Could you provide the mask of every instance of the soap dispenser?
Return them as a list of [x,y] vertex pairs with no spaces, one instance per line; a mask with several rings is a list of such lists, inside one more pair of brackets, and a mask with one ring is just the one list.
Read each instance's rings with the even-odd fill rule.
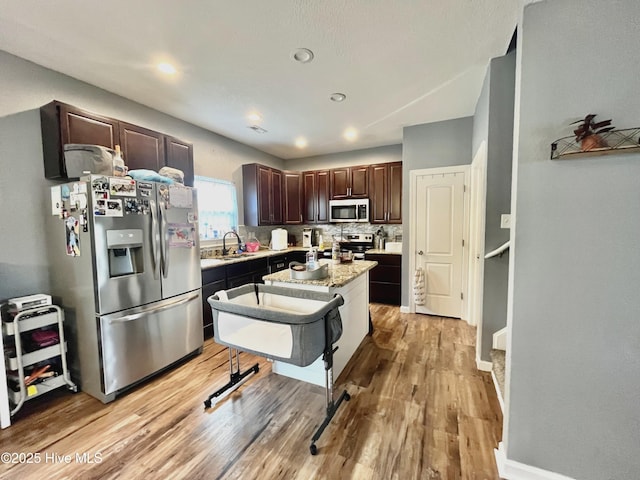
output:
[[317,266],[317,251],[314,247],[310,247],[308,252],[306,254],[306,262],[307,270],[314,270]]

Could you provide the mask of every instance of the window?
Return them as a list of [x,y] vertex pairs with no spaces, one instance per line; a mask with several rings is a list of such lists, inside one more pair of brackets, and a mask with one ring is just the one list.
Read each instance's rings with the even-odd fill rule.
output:
[[199,227],[201,240],[211,240],[220,239],[226,232],[237,229],[238,221],[236,193],[236,189],[234,183],[207,177],[199,176],[195,176],[194,185],[198,193]]

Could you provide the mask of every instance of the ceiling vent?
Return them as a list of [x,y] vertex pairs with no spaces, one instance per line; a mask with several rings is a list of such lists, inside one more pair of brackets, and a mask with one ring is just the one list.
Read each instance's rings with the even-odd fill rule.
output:
[[257,125],[251,125],[247,127],[258,133],[265,133],[268,131],[263,128]]

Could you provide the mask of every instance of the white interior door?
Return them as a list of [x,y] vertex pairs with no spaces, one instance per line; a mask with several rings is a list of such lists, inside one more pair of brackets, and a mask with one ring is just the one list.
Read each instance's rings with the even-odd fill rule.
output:
[[460,318],[462,314],[463,270],[464,197],[464,184],[465,176],[463,172],[422,175],[417,177],[416,200],[417,226],[416,233],[415,266],[422,268],[425,273],[425,285],[426,295],[424,305],[416,305],[416,312],[444,316]]

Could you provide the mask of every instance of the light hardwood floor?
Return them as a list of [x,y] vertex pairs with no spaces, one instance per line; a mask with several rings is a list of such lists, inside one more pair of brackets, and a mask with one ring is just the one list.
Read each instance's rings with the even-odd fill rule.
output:
[[[261,372],[213,409],[204,410],[203,402],[209,394],[228,380],[228,351],[208,339],[205,343],[204,353],[142,385],[106,406],[83,393],[53,392],[48,398],[27,403],[11,427],[0,432],[0,452],[40,453],[40,463],[20,464],[0,464],[0,479],[244,479],[398,479],[498,479],[492,450],[500,440],[502,417],[490,375],[476,370],[474,348],[475,330],[462,321],[421,315],[400,314],[397,307],[371,304],[375,333],[367,338],[336,383],[336,390],[346,387],[352,397],[340,410],[317,444],[318,456],[309,455],[310,438],[325,415],[325,389],[273,374],[266,360],[242,353],[241,358],[244,368],[259,360]],[[87,453],[96,463],[80,463],[75,454]],[[69,464],[62,456],[71,455]]]

